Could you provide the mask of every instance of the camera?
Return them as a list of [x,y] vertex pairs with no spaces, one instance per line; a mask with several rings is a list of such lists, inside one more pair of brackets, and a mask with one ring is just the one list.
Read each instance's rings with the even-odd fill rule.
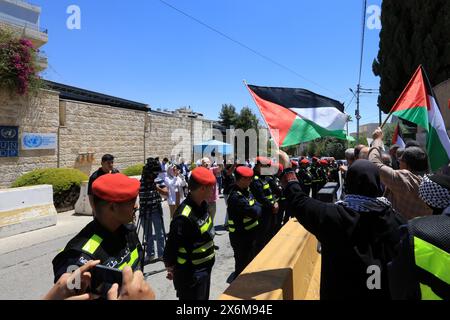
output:
[[97,265],[92,269],[91,276],[91,289],[92,293],[97,294],[106,299],[108,292],[114,283],[118,283],[120,289],[121,284],[122,286],[122,271],[117,269],[108,267],[101,265]]

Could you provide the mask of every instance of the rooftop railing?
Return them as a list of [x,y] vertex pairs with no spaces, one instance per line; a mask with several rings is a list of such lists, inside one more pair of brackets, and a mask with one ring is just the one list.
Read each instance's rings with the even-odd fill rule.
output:
[[48,30],[46,29],[40,28],[39,25],[29,22],[25,20],[19,19],[3,13],[0,13],[0,22],[4,22],[4,23],[27,29],[29,29],[47,34],[48,34]]

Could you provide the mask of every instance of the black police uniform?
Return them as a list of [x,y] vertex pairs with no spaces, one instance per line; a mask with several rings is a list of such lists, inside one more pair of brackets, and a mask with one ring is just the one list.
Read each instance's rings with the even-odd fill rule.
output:
[[296,173],[297,177],[299,181],[303,192],[309,196],[310,194],[312,183],[313,177],[311,173],[310,172],[308,167],[304,167],[302,166]]
[[325,185],[328,181],[328,168],[321,165],[319,165],[317,171],[318,169],[319,185],[318,191],[320,191]]
[[211,270],[215,260],[214,243],[213,239],[215,234],[212,220],[208,212],[208,206],[205,201],[200,207],[192,200],[190,193],[188,196],[177,209],[174,214],[164,252],[164,262],[167,267],[174,267],[173,279],[175,288],[177,292],[177,297],[181,300],[209,300]]
[[273,208],[275,204],[275,198],[267,178],[266,176],[261,176],[255,172],[253,180],[250,186],[250,190],[257,201],[261,204],[263,209],[260,221],[261,227],[257,237],[256,244],[256,254],[260,252],[271,239],[273,235],[274,225],[275,227],[276,216],[272,212]]
[[278,204],[279,208],[278,212],[275,217],[275,220],[274,225],[272,231],[272,236],[273,236],[281,229],[285,214],[286,203],[285,199],[283,195],[283,189],[281,185],[281,183],[278,177],[279,176],[273,175],[275,176],[267,176],[267,180],[271,188],[275,200]]
[[317,194],[320,189],[321,178],[320,177],[319,168],[318,164],[314,163],[313,163],[310,168],[310,172],[312,177],[312,182],[311,186],[312,192],[312,196],[315,200],[317,198]]
[[234,252],[235,262],[235,271],[234,276],[237,277],[253,259],[255,257],[256,253],[255,249],[257,232],[262,211],[261,205],[255,200],[250,190],[243,190],[236,186],[231,191],[227,202],[228,222],[228,226],[230,242]]
[[140,269],[143,252],[142,248],[133,224],[123,225],[115,232],[113,233],[104,228],[95,218],[73,238],[68,242],[66,246],[52,261],[54,273],[54,281],[57,282],[61,275],[69,271],[69,266],[82,266],[90,260],[101,260],[100,264],[109,267],[121,270],[126,266],[130,266],[134,271]]

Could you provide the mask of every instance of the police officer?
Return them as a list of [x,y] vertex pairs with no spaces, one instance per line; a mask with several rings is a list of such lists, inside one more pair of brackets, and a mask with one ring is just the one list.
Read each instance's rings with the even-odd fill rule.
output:
[[309,167],[310,163],[308,159],[302,159],[300,163],[301,165],[296,174],[299,181],[302,189],[305,194],[310,195],[311,187],[313,178],[311,172],[310,174]]
[[317,169],[318,178],[319,180],[318,191],[320,191],[325,185],[328,181],[328,161],[326,160],[322,160],[318,161],[319,165]]
[[215,234],[213,223],[208,211],[208,206],[207,202],[211,195],[216,182],[216,178],[212,172],[206,168],[202,167],[198,167],[191,172],[191,176],[188,184],[190,192],[187,197],[177,209],[174,214],[164,252],[164,262],[168,272],[167,277],[169,280],[173,280],[177,295],[180,300],[209,300],[211,270],[214,264],[215,258],[214,243],[213,239]]
[[122,174],[105,174],[95,180],[92,187],[96,212],[95,219],[80,231],[53,260],[54,280],[55,282],[73,266],[81,266],[92,260],[100,260],[101,265],[121,270],[127,266],[131,267],[134,271],[139,269],[143,251],[133,224],[129,224],[134,220],[136,199],[140,188],[140,181],[130,178]]
[[234,252],[235,262],[235,269],[234,276],[237,277],[252,260],[255,256],[255,245],[260,216],[262,211],[261,205],[255,200],[249,188],[254,174],[252,169],[245,166],[239,166],[235,171],[236,182],[232,189],[227,202],[228,204],[227,210],[228,214],[228,226],[230,242]]
[[433,211],[433,216],[427,216],[410,220],[406,226],[401,227],[402,240],[399,246],[399,253],[389,267],[389,280],[392,299],[411,300],[450,300],[450,182],[450,177],[442,174],[437,174],[432,176],[425,176],[419,188],[419,196]]
[[256,164],[254,168],[254,177],[250,187],[251,191],[255,198],[262,206],[262,215],[260,221],[261,226],[256,243],[256,253],[259,253],[271,239],[273,235],[276,218],[279,208],[273,193],[267,177],[272,172],[271,167],[271,160],[265,157],[256,157]]
[[310,168],[310,172],[312,176],[312,181],[311,186],[312,192],[312,196],[315,200],[317,198],[317,194],[320,189],[320,185],[321,181],[319,169],[319,162],[318,164],[319,159],[317,157],[313,157],[312,159],[312,163]]
[[[283,189],[281,185],[280,176],[283,172],[284,168],[279,162],[277,165],[273,166],[274,171],[274,175],[269,177],[269,183],[271,187],[272,192],[274,195],[279,207],[278,212],[276,216],[275,225],[273,231],[273,236],[281,229],[282,225],[285,220],[286,216],[286,200],[283,194]],[[289,218],[286,219],[289,220]]]

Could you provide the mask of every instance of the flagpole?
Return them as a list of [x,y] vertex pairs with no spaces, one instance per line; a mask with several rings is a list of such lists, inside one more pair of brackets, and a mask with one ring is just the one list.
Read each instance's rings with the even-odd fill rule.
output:
[[[244,85],[245,85],[249,92],[254,102],[258,108],[263,119],[272,137],[273,138],[271,129],[270,128],[267,121],[257,102],[252,93],[252,92],[248,86],[248,85],[246,81],[247,80],[243,80]],[[277,147],[279,149],[280,147],[278,143],[279,142],[275,140],[277,139],[273,139]]]
[[397,101],[391,109],[387,117],[383,123],[380,128],[382,129],[385,125],[389,119],[392,115],[393,111],[393,109],[399,100],[410,86],[410,85],[415,77],[418,71],[422,69],[422,65],[419,65],[419,66],[410,80],[407,85],[404,89],[401,94],[397,100]]

